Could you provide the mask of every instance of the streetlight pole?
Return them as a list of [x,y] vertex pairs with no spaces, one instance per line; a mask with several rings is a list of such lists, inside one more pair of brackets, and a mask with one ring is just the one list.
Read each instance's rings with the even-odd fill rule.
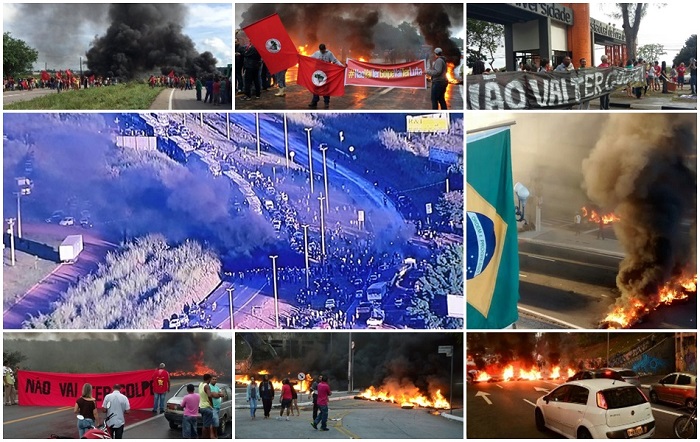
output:
[[352,393],[352,334],[350,331],[349,335],[348,346],[348,393]]
[[259,113],[255,113],[256,130],[257,146],[257,154],[258,158],[261,155],[260,140],[259,115]]
[[229,307],[230,325],[230,329],[233,330],[234,329],[233,312],[233,306],[232,293],[235,289],[234,286],[231,286],[226,288],[227,293],[228,291],[229,303]]
[[226,124],[227,140],[229,140],[231,139],[230,134],[230,114],[228,113],[226,113]]
[[446,180],[446,193],[449,193],[450,192],[449,177],[447,177]]
[[305,261],[305,265],[306,285],[307,290],[309,287],[309,265],[308,242],[308,229],[309,225],[307,224],[303,224],[302,226],[304,230],[304,241]]
[[8,232],[10,236],[11,258],[11,266],[15,266],[15,256],[14,233],[14,227],[15,219],[13,218],[9,218],[5,221],[8,223]]
[[21,210],[20,201],[21,191],[16,192],[17,198],[17,234],[18,238],[22,239],[21,220]]
[[276,265],[276,261],[277,255],[269,255],[272,260],[273,278],[273,288],[275,308],[275,326],[278,330],[280,328],[279,323],[279,312],[278,299],[277,282]]
[[318,198],[320,202],[320,220],[321,232],[322,252],[322,256],[325,264],[326,247],[325,244],[325,232],[324,213],[323,206],[324,206],[323,202],[325,198],[322,193]]
[[321,149],[323,159],[324,181],[324,185],[326,197],[326,211],[329,212],[329,201],[328,178],[327,173],[326,152],[328,148],[327,143],[322,143],[320,146],[320,151]]
[[313,128],[304,127],[304,129],[307,133],[307,144],[308,148],[309,166],[310,191],[313,195],[314,192],[314,184],[312,164],[311,136],[310,135]]
[[286,112],[283,116],[284,131],[285,151],[286,168],[289,169],[289,155],[290,157],[289,151],[288,136],[287,119]]

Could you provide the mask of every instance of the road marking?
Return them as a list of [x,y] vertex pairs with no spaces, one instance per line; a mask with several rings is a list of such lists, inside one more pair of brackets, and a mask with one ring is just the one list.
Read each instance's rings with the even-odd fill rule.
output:
[[362,438],[359,435],[355,434],[343,426],[343,418],[351,412],[347,412],[340,414],[339,418],[329,419],[327,420],[336,422],[332,427],[352,439],[358,439]]
[[652,410],[664,413],[675,416],[680,416],[684,414],[682,413],[678,413],[652,407]]
[[58,413],[71,410],[74,407],[64,407],[56,410],[22,418],[16,419],[11,421],[7,421],[3,422],[4,425],[8,425],[11,424],[25,421],[31,419]]
[[128,426],[125,426],[125,430],[128,430],[136,427],[159,418],[162,419],[164,415],[158,414],[156,415],[138,422]]
[[566,326],[571,328],[578,329],[582,329],[585,327],[578,326],[544,314],[533,310],[518,306],[518,309],[535,316],[539,316]]
[[172,104],[173,96],[175,91],[174,87],[171,91],[168,103],[168,110],[173,110],[172,108]]
[[527,278],[527,275],[525,274],[519,273],[519,277],[523,278]]
[[551,262],[556,262],[556,260],[548,258],[538,255],[531,254],[525,253],[521,253],[524,255],[528,257]]
[[377,95],[383,95],[393,90],[395,88],[393,87],[389,87],[384,90],[378,93]]
[[485,400],[487,404],[491,405],[492,403],[492,402],[487,396],[491,394],[482,391],[478,391],[475,396],[477,397],[481,397]]
[[544,392],[548,392],[551,390],[543,388],[539,387],[534,387],[535,391]]
[[526,399],[523,399],[525,402],[535,407],[536,407],[536,404]]
[[496,384],[496,386],[502,389],[504,388],[502,385],[498,384]]
[[248,300],[248,301],[237,310],[234,311],[234,313],[238,313],[246,306],[260,293],[262,289],[268,285],[268,284],[266,281]]

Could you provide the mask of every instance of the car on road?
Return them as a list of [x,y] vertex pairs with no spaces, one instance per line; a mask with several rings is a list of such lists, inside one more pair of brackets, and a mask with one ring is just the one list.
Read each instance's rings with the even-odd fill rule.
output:
[[364,291],[361,289],[359,289],[355,291],[355,298],[358,299],[362,299],[364,295]]
[[326,300],[325,304],[325,308],[328,309],[335,309],[336,307],[336,303],[335,299],[331,298],[330,298]]
[[373,313],[367,320],[366,323],[368,328],[377,328],[382,326],[384,322],[384,316],[382,315],[378,315]]
[[617,372],[622,377],[625,382],[629,383],[638,387],[641,387],[641,382],[637,373],[633,370],[625,368],[617,367],[610,367],[608,368],[604,368],[601,370],[611,370]]
[[75,223],[75,219],[72,217],[64,217],[64,218],[60,220],[59,225],[64,226],[73,226]]
[[591,369],[589,370],[583,370],[579,371],[572,376],[567,379],[567,383],[568,382],[579,380],[596,379],[600,379],[600,378],[616,380],[621,381],[625,381],[623,377],[616,371],[609,369]]
[[45,219],[46,224],[47,223],[56,223],[60,221],[64,218],[64,212],[62,211],[54,211],[51,216]]
[[356,313],[359,314],[368,314],[371,312],[372,308],[372,303],[367,301],[361,301],[356,308]]
[[[164,415],[168,422],[171,429],[175,430],[181,428],[182,422],[183,410],[180,404],[185,395],[187,394],[186,385],[182,385],[175,394],[167,401],[166,408]],[[225,432],[226,427],[232,420],[232,391],[230,386],[226,384],[218,383],[217,384],[221,391],[225,393],[225,396],[221,398],[221,407],[219,411],[220,423],[218,430],[220,434]],[[200,413],[197,418],[197,427],[199,431],[202,427],[202,419]],[[194,387],[197,388],[197,383]]]
[[568,438],[594,438],[598,439],[617,438],[651,438],[655,432],[655,422],[650,404],[640,389],[623,381],[608,379],[588,379],[565,383],[537,400],[535,411],[535,424],[538,430],[542,432],[549,429]]
[[652,403],[663,402],[668,402],[689,407],[694,407],[697,402],[697,383],[696,385],[697,376],[690,373],[676,372],[665,376],[656,383],[650,385],[649,397]]

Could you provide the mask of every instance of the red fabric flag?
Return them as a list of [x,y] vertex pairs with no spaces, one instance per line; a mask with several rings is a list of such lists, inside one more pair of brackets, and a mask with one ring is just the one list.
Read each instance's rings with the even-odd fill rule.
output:
[[344,96],[344,77],[345,67],[326,62],[310,57],[300,55],[297,82],[297,84],[304,86],[311,92],[316,95],[329,96]]
[[168,77],[173,78],[175,75],[173,70],[172,69],[168,75]]
[[65,72],[66,74],[69,78],[73,76],[73,73],[68,69],[66,69]]
[[56,74],[56,78],[60,79],[62,78],[62,74],[61,71],[57,71]]
[[89,81],[92,82],[96,81],[95,80],[95,76],[93,75],[92,75],[89,77]]
[[41,77],[42,81],[48,81],[50,80],[50,76],[47,71],[43,70],[41,73]]
[[286,30],[278,14],[274,14],[242,28],[250,40],[261,56],[271,74],[277,73],[297,64],[298,60],[298,53],[297,49]]

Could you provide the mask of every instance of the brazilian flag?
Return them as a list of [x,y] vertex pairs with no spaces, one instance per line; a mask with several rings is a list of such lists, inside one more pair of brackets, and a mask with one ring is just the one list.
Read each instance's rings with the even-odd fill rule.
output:
[[518,319],[517,304],[519,297],[519,275],[518,244],[511,162],[510,128],[501,128],[467,136],[467,243],[466,247],[467,279],[466,285],[467,305],[467,329],[494,329],[507,327]]

